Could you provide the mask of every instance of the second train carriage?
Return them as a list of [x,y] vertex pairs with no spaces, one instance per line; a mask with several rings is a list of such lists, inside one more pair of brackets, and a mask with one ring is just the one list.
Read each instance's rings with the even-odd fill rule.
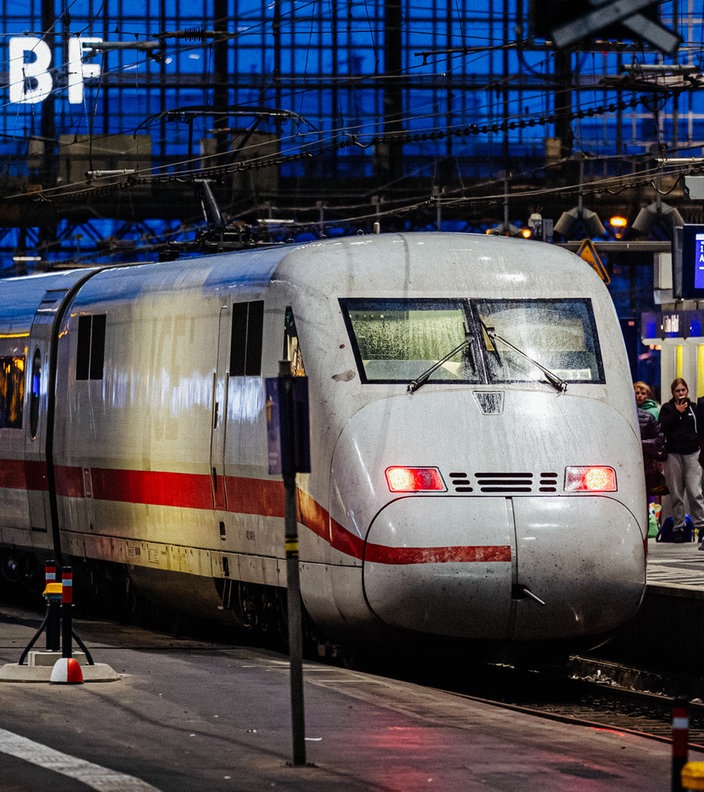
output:
[[0,539],[6,572],[18,573],[30,555],[55,555],[115,587],[124,571],[132,586],[177,608],[230,609],[242,622],[262,620],[277,609],[285,584],[282,482],[268,474],[264,377],[276,376],[281,358],[309,380],[312,473],[298,477],[301,589],[306,611],[323,632],[342,642],[411,635],[504,643],[599,639],[634,616],[644,593],[647,521],[640,443],[629,371],[618,322],[608,292],[590,268],[572,254],[540,243],[470,235],[428,233],[346,238],[165,263],[106,268],[0,281],[2,392],[0,434]]

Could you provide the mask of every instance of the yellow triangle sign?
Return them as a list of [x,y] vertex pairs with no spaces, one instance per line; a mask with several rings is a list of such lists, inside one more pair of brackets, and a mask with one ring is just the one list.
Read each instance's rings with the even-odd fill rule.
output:
[[610,278],[606,270],[603,265],[594,245],[591,239],[586,239],[581,242],[580,246],[576,252],[576,255],[583,259],[594,269],[605,284],[610,283]]

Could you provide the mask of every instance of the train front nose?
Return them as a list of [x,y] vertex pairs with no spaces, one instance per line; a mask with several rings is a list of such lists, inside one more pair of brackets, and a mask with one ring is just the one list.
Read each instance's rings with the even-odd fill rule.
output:
[[378,618],[391,626],[426,633],[469,638],[480,631],[485,639],[507,639],[511,630],[512,532],[510,511],[503,499],[486,498],[468,506],[467,500],[442,497],[409,497],[389,503],[376,517],[369,531],[365,545],[363,575],[366,600]]
[[[347,423],[338,440],[333,465],[333,517],[360,539],[363,592],[366,607],[390,627],[433,635],[480,640],[531,641],[603,635],[622,625],[636,614],[646,585],[643,532],[634,511],[641,503],[628,493],[641,492],[628,482],[636,473],[619,464],[616,489],[595,493],[584,488],[574,495],[568,484],[567,471],[604,469],[573,466],[583,460],[605,460],[600,438],[580,416],[583,400],[562,400],[558,414],[547,390],[507,400],[502,415],[478,415],[470,398],[462,404],[456,394],[426,393],[425,397],[368,404]],[[624,433],[619,419],[609,407],[595,405],[596,421],[604,435],[623,446],[620,455],[641,453],[636,438]],[[551,432],[542,431],[527,439],[516,435],[515,427],[533,426],[552,408]],[[420,471],[420,480],[397,488],[389,477],[405,471]],[[434,486],[431,471],[436,470],[442,486]],[[422,436],[408,428],[423,426]]]
[[[550,497],[498,498],[409,497],[389,504],[379,512],[369,531],[365,548],[363,573],[365,596],[375,615],[390,626],[427,633],[480,640],[534,641],[603,634],[617,628],[636,613],[643,591],[643,551],[640,530],[633,516],[618,501],[596,496],[576,499]],[[590,515],[600,514],[600,524],[595,524]]]

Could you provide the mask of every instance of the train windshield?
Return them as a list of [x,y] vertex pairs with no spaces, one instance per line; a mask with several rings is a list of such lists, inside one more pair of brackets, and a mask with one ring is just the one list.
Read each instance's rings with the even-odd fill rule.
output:
[[362,382],[414,384],[413,390],[425,383],[484,383],[544,381],[552,377],[561,382],[604,382],[603,369],[591,304],[587,299],[531,300],[408,299],[340,299]]
[[[489,380],[493,382],[509,382],[539,380],[551,375],[565,382],[604,382],[603,370],[591,305],[588,300],[563,299],[559,300],[474,300],[474,307],[485,332],[484,347],[488,352],[487,359]],[[493,338],[486,338],[486,328],[493,328]]]

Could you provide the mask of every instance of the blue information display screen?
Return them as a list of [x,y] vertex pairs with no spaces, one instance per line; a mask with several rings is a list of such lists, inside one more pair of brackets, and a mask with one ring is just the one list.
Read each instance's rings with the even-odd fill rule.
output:
[[704,288],[704,233],[697,233],[694,237],[694,285],[695,289],[700,289]]
[[704,299],[704,225],[684,225],[682,232],[682,297],[686,299]]

